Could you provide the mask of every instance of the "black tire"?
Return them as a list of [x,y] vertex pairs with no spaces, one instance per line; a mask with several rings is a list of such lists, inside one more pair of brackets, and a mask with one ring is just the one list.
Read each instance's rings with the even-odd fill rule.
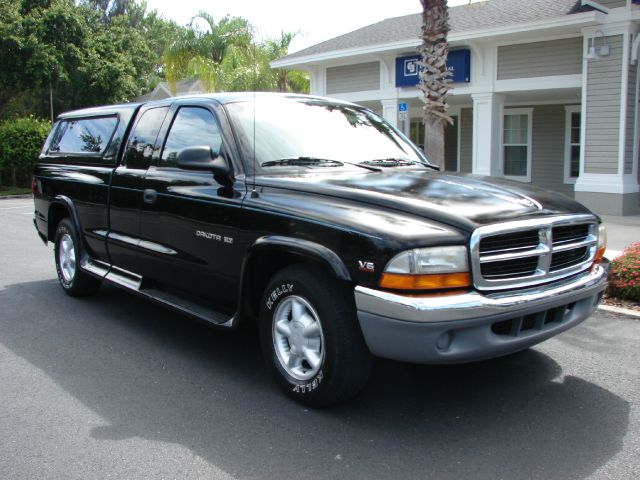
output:
[[78,236],[73,224],[69,218],[63,218],[57,226],[56,230],[54,246],[54,251],[56,270],[60,284],[67,295],[76,296],[86,296],[91,295],[97,292],[101,284],[100,280],[84,272],[80,268],[80,258],[79,241]]
[[[352,290],[315,265],[295,265],[286,268],[275,275],[268,285],[262,298],[260,310],[260,339],[265,360],[274,377],[285,393],[300,403],[316,407],[323,407],[345,402],[357,395],[367,383],[372,368],[372,357],[366,345],[358,324]],[[301,349],[308,353],[311,344],[317,367],[300,356],[300,340],[306,345]],[[294,319],[293,310],[300,312],[303,307],[305,313],[301,317],[305,326]],[[277,330],[278,324],[284,324],[290,329],[288,337]],[[294,358],[292,363],[300,365],[293,368],[287,366],[286,355]],[[315,336],[310,339],[306,336],[307,328],[313,330]],[[315,333],[319,326],[320,334]]]

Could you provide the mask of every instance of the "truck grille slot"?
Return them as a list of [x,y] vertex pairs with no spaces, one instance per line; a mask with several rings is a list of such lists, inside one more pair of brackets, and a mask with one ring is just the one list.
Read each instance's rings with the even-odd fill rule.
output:
[[508,336],[517,337],[528,332],[542,331],[546,329],[562,323],[565,319],[572,311],[575,305],[575,301],[573,303],[553,308],[540,312],[534,313],[520,317],[500,321],[492,324],[491,329],[494,334],[502,336]]
[[537,231],[525,231],[521,232],[515,232],[512,234],[497,235],[481,239],[480,252],[481,254],[508,250],[516,250],[530,248],[535,248],[539,242],[539,239]]
[[564,251],[553,254],[550,271],[557,271],[581,263],[584,259],[588,257],[589,251],[590,250],[586,247]]
[[568,243],[579,240],[584,239],[589,233],[589,225],[580,225],[558,226],[553,229],[553,243],[556,244]]
[[524,287],[548,282],[567,277],[589,268],[596,252],[598,227],[595,218],[590,215],[579,215],[547,218],[548,219],[515,221],[478,228],[471,236],[471,247],[472,271],[475,285],[477,289],[495,290]]
[[484,278],[498,278],[508,276],[524,276],[533,275],[537,268],[538,262],[536,257],[526,257],[519,259],[487,263],[482,265],[482,274]]

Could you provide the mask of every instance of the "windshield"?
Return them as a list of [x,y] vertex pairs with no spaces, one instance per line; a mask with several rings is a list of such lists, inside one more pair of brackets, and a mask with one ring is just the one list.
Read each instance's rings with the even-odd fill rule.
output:
[[[254,102],[227,103],[226,107],[235,126],[239,141],[249,162],[253,164],[254,144],[255,137],[255,165],[258,173],[280,173],[283,169],[292,170],[355,168],[360,164],[368,170],[380,170],[371,166],[379,165],[383,167],[428,165],[426,158],[413,144],[376,114],[360,107],[332,103],[317,99],[291,98],[269,99],[259,98]],[[253,171],[253,165],[248,165],[249,171]]]

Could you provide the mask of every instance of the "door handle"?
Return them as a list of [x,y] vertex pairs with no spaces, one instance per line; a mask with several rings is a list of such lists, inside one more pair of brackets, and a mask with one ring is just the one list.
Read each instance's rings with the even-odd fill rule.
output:
[[157,198],[157,191],[152,189],[145,189],[143,193],[143,199],[145,203],[152,204],[156,202]]

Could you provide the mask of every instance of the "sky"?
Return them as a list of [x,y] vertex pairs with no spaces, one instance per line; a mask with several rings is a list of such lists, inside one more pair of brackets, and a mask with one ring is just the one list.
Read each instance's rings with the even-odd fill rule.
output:
[[[370,1],[364,0],[317,0],[312,2],[305,0],[152,0],[147,0],[148,8],[157,10],[164,17],[173,20],[182,25],[186,24],[198,11],[203,10],[211,14],[217,20],[228,14],[245,18],[256,28],[259,38],[279,36],[281,31],[290,32],[300,32],[290,46],[290,53],[385,19],[420,12],[421,5],[419,0]],[[469,0],[449,0],[449,7],[464,4]]]

